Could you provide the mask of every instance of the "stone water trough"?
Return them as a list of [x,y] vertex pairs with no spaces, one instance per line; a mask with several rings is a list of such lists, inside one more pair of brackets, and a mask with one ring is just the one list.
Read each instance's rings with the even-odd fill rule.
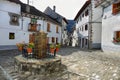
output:
[[28,71],[32,73],[33,74],[50,74],[55,72],[59,72],[62,68],[61,62],[61,58],[56,56],[56,57],[49,58],[37,59],[31,58],[33,59],[29,58],[26,58],[21,55],[17,56],[14,58],[15,66],[14,65],[15,69],[19,72],[20,72],[24,71],[22,72]]

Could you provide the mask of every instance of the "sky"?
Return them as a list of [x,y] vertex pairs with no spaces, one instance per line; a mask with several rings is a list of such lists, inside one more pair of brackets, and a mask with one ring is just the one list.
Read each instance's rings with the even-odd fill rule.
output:
[[[68,19],[74,19],[76,15],[80,9],[87,0],[28,0],[30,1],[30,5],[33,5],[34,6],[39,10],[43,12],[44,12],[44,11],[48,6],[52,8],[53,9],[54,4],[56,7],[56,12],[61,15]],[[19,0],[25,3],[27,3],[27,0]]]

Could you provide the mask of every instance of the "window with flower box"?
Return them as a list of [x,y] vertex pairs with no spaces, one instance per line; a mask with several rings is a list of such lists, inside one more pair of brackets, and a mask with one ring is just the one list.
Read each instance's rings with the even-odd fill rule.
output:
[[12,25],[19,26],[19,19],[20,15],[12,13],[9,13],[10,17],[10,24]]
[[113,39],[114,44],[115,43],[120,42],[120,31],[116,31],[115,33],[115,37]]

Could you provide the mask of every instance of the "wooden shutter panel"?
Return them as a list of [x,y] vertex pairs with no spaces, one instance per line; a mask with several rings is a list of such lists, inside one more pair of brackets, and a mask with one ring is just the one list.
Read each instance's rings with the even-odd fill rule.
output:
[[50,23],[47,23],[47,31],[50,32]]
[[116,38],[120,38],[120,31],[117,31],[116,34]]
[[113,4],[112,7],[113,5],[112,12],[114,14],[118,13],[117,12],[117,4]]

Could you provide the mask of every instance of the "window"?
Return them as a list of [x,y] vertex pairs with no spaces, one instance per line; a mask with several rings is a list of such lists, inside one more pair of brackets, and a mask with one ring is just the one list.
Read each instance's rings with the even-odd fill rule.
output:
[[15,39],[15,33],[9,33],[9,39]]
[[120,31],[116,31],[116,39],[120,38]]
[[88,16],[88,8],[85,12],[85,16]]
[[84,17],[84,13],[83,12],[82,17]]
[[9,13],[10,17],[10,23],[11,25],[15,25],[19,26],[19,15],[17,14]]
[[119,11],[120,13],[120,2],[118,3],[114,3],[112,6],[112,14],[114,14],[114,15],[118,13]]
[[58,38],[56,38],[56,43],[58,43]]
[[52,41],[54,44],[55,40],[55,39],[56,38],[52,37]]
[[86,23],[85,28],[85,30],[88,30],[88,25]]
[[117,43],[115,42],[120,42],[120,31],[116,31],[114,36],[113,41],[113,42]]
[[82,19],[80,15],[79,19],[81,22]]
[[50,23],[47,23],[47,32],[50,32]]
[[58,33],[58,26],[56,26],[56,33]]

